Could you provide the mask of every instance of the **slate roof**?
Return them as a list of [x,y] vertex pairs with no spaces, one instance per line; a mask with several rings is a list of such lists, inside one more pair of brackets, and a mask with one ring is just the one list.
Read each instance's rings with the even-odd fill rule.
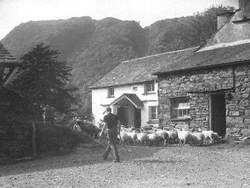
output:
[[116,104],[120,102],[121,102],[121,104],[124,99],[130,101],[136,108],[140,108],[143,107],[143,103],[136,94],[130,94],[126,93],[122,95],[111,103],[110,105],[112,105]]
[[158,78],[152,74],[160,70],[168,64],[170,63],[173,64],[180,61],[193,54],[196,49],[197,51],[197,47],[193,47],[195,48],[190,48],[183,50],[176,51],[163,53],[144,57],[130,60],[122,62],[120,64],[107,74],[101,79],[89,88],[95,89],[96,88],[100,88],[112,86],[125,85],[140,83],[153,80]]
[[8,50],[6,50],[4,46],[0,43],[0,64],[5,63],[16,63],[16,58],[9,53]]
[[200,69],[212,67],[217,67],[221,66],[228,65],[245,62],[245,63],[249,62],[250,65],[250,43],[245,43],[247,44],[243,44],[232,46],[231,46],[204,51],[199,51],[194,53],[193,55],[186,58],[180,61],[174,63],[170,63],[159,71],[158,71],[154,74],[161,74],[175,72],[182,71],[186,71]]
[[234,15],[231,18],[229,22],[216,32],[214,36],[209,39],[204,48],[212,47],[215,45],[226,43],[229,43],[244,40],[250,39],[250,22],[246,20],[244,22],[244,20],[240,22],[235,22],[235,21],[240,19],[242,12],[242,11],[238,10],[240,11],[236,11]]
[[178,62],[173,63],[169,63],[163,68],[155,73],[157,75],[167,73],[172,73],[180,71],[187,71],[208,68],[223,66],[234,64],[243,63],[250,63],[250,21],[242,19],[242,10],[238,10],[231,18],[229,22],[225,24],[222,28],[218,30],[216,34],[206,43],[206,45],[202,47],[196,52],[192,55]]
[[[16,58],[12,55],[11,54],[0,42],[0,67],[8,68],[5,70],[7,71],[5,76],[4,79],[4,83],[0,83],[4,85],[0,85],[6,87],[10,82],[11,82],[14,75],[16,71],[17,67],[19,67],[21,64],[17,62]],[[3,76],[2,74],[1,76]]]

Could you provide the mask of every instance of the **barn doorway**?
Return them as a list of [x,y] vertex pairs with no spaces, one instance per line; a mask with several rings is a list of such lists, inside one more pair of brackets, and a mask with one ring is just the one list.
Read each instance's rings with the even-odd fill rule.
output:
[[218,133],[221,136],[225,136],[226,130],[226,115],[225,98],[225,94],[223,93],[217,93],[215,94],[211,94],[210,97],[210,127],[213,131]]

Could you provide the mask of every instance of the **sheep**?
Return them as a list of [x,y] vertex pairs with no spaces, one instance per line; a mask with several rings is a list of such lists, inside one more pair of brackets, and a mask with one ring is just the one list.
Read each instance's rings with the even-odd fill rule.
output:
[[149,145],[159,145],[161,142],[162,144],[163,138],[159,136],[155,133],[149,133],[148,135]]
[[204,141],[205,136],[204,135],[202,132],[194,132],[189,135],[191,135],[190,139],[189,143],[190,141],[190,145],[202,145]]
[[181,130],[177,130],[178,137],[179,141],[179,145],[185,145],[189,140],[191,136],[190,132],[189,131]]
[[202,134],[203,132],[205,138],[204,139],[204,144],[212,144],[219,141],[221,138],[218,134],[218,133],[215,132],[211,130],[207,131],[202,131]]
[[155,132],[158,136],[162,138],[163,142],[163,145],[166,146],[168,142],[169,138],[168,132],[164,130],[158,129],[159,130],[155,130],[157,131]]
[[250,137],[250,130],[248,129],[242,129],[241,132],[241,136],[242,134],[241,138],[248,137]]
[[217,132],[213,132],[212,135],[213,143],[217,143],[222,140],[222,136],[220,136]]
[[131,138],[128,134],[129,133],[122,130],[120,133],[120,138],[121,142],[125,143],[126,144],[131,144],[129,143],[133,142]]
[[214,141],[212,136],[214,132],[210,130],[208,131],[202,131],[202,133],[204,136],[204,144],[212,144]]
[[178,134],[176,130],[172,130],[170,131],[166,131],[168,134],[169,140],[168,138],[168,143],[173,144],[178,142]]
[[139,144],[146,145],[147,144],[149,139],[148,138],[148,134],[143,132],[139,132],[141,133],[137,133],[137,141]]
[[134,131],[130,132],[127,132],[128,137],[130,137],[130,139],[128,140],[130,140],[129,144],[136,144],[137,140],[137,133]]

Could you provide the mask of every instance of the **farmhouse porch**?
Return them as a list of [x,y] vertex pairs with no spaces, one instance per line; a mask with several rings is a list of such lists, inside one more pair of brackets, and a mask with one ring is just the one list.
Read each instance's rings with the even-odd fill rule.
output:
[[136,94],[124,94],[122,95],[111,103],[110,105],[117,114],[122,125],[129,127],[141,128],[141,108],[143,107],[143,103]]

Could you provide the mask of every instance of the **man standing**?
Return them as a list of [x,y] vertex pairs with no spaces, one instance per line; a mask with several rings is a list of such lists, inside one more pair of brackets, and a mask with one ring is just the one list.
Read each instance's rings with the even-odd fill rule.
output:
[[119,156],[116,143],[117,143],[117,138],[118,132],[120,129],[120,123],[117,116],[111,113],[111,108],[109,107],[106,109],[107,115],[104,116],[104,120],[103,120],[105,124],[102,129],[101,133],[99,134],[102,136],[105,129],[107,129],[108,146],[107,147],[105,152],[103,156],[103,159],[106,160],[112,148],[113,155],[115,159],[114,162],[120,162]]

